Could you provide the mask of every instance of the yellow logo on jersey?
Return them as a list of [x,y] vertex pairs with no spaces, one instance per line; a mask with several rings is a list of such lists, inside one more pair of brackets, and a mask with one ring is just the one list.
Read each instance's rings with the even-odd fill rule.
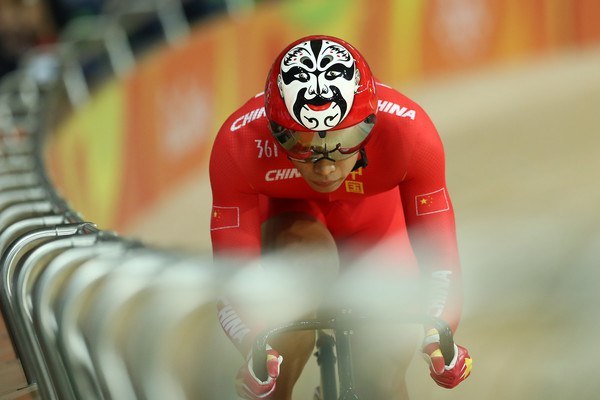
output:
[[351,181],[347,181],[345,182],[346,190],[347,192],[351,193],[364,194],[363,182]]
[[360,194],[364,194],[363,182],[357,181],[355,176],[362,176],[363,167],[361,167],[355,171],[351,172],[347,179],[346,178],[345,184],[346,192]]

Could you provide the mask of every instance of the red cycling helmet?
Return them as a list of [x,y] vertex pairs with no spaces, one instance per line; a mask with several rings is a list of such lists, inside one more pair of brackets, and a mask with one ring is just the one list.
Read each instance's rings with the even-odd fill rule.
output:
[[365,145],[376,119],[377,101],[374,78],[368,65],[360,53],[352,46],[341,39],[329,36],[317,35],[302,38],[288,45],[275,60],[269,73],[265,89],[265,110],[273,135],[287,152],[290,158],[303,161],[308,160],[316,161],[324,157],[335,160],[347,158],[358,151]]

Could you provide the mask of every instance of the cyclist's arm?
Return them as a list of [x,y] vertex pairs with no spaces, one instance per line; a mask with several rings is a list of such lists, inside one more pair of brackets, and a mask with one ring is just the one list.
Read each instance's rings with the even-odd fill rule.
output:
[[[219,258],[224,258],[241,268],[247,266],[260,255],[260,217],[258,203],[258,194],[253,191],[247,180],[247,176],[231,155],[232,144],[225,135],[218,135],[213,146],[209,168],[213,202],[211,213],[211,237],[214,257]],[[248,319],[243,317],[243,308],[232,298],[223,298],[218,304],[218,317],[222,327],[232,342],[244,356],[249,353],[254,332],[260,328],[254,328]]]
[[429,314],[444,319],[455,330],[460,318],[462,303],[462,294],[459,257],[457,247],[454,212],[446,184],[444,149],[436,129],[430,119],[423,112],[418,125],[413,126],[414,134],[418,135],[410,160],[406,176],[400,185],[400,189],[407,226],[413,248],[421,269],[428,280],[427,305]]

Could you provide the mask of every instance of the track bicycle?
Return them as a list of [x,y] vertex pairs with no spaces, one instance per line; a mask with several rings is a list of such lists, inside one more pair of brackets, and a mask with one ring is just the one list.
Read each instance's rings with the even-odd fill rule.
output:
[[[315,354],[320,371],[321,384],[316,390],[313,400],[360,400],[355,387],[353,365],[351,353],[351,339],[355,329],[373,322],[369,317],[355,315],[351,309],[343,308],[332,317],[311,319],[297,321],[265,330],[255,338],[252,351],[253,369],[256,376],[264,382],[268,377],[266,366],[267,354],[266,350],[268,341],[274,336],[286,332],[306,330],[317,330],[316,352]],[[446,365],[450,364],[454,356],[454,344],[452,331],[447,323],[438,318],[426,316],[404,315],[387,322],[412,324],[413,323],[435,328],[440,334],[440,346]]]

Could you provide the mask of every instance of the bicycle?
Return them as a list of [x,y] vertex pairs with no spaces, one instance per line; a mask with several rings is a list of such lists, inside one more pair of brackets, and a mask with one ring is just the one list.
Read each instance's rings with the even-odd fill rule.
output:
[[[287,332],[305,330],[317,330],[316,350],[315,355],[319,366],[321,382],[316,391],[313,400],[360,400],[355,387],[353,366],[351,352],[351,338],[356,328],[373,321],[367,317],[354,315],[352,309],[343,308],[333,317],[302,320],[265,330],[255,338],[252,351],[253,369],[256,376],[263,381],[268,377],[266,366],[267,354],[266,349],[269,339],[275,335]],[[392,322],[415,323],[432,327],[438,330],[440,337],[440,347],[447,366],[454,357],[454,344],[452,331],[447,323],[438,318],[410,315],[406,315],[398,318]]]

